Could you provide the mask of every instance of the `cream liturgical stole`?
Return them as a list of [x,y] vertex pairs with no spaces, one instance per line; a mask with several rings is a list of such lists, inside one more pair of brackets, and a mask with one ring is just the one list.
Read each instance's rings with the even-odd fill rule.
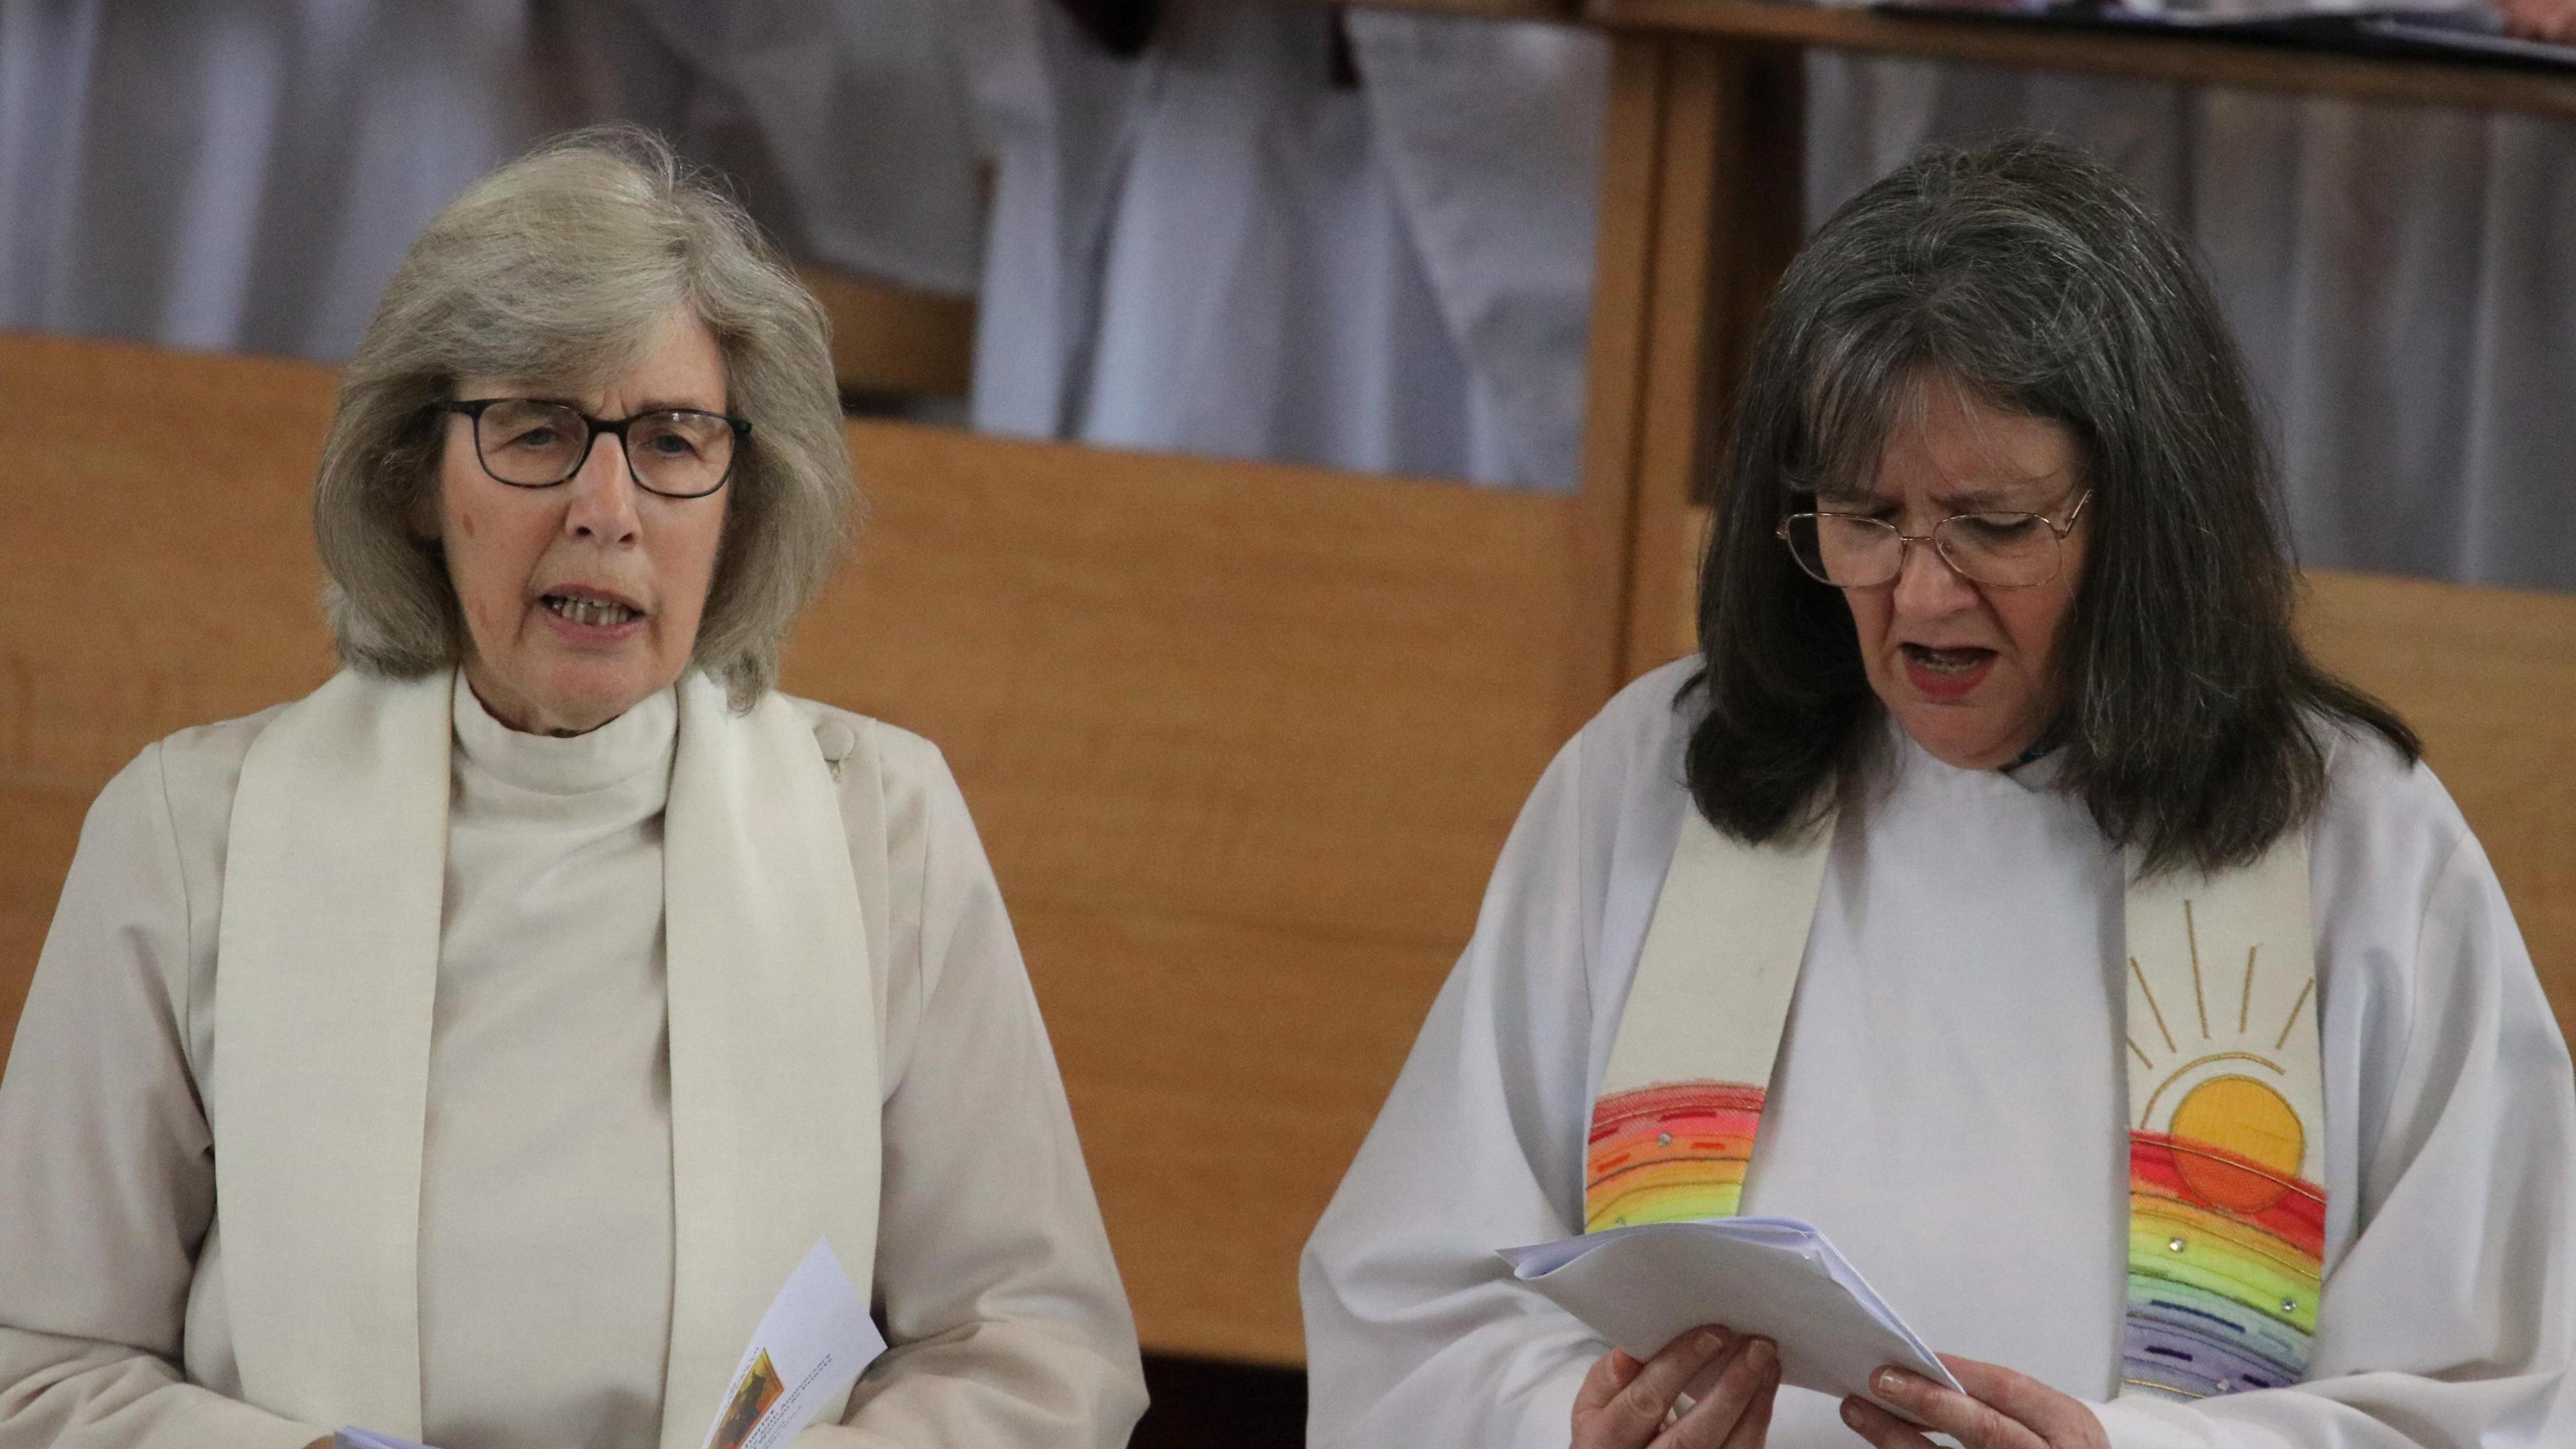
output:
[[[228,1302],[244,1398],[299,1421],[421,1438],[420,1201],[432,1023],[440,953],[455,674],[402,682],[345,672],[268,723],[245,758],[231,820],[219,936],[211,1119]],[[693,670],[680,684],[678,736],[663,829],[675,1259],[661,1449],[693,1449],[775,1290],[820,1237],[831,1241],[864,1300],[875,1249],[880,1166],[878,1012],[849,840],[882,835],[877,820],[845,823],[829,763],[802,713],[773,693],[747,714],[730,713],[720,688]]]
[[[2322,1089],[2305,839],[2294,830],[2252,866],[2215,875],[2131,876],[2125,907],[2129,971],[2125,1041],[2130,1159],[2129,1279],[2122,1376],[2130,1387],[2184,1398],[2296,1383],[2305,1376],[2317,1314],[2324,1236]],[[1821,885],[1834,827],[1790,848],[1748,846],[1723,835],[1690,809],[1652,919],[1591,1121],[1586,1168],[1586,1229],[1737,1214]]]

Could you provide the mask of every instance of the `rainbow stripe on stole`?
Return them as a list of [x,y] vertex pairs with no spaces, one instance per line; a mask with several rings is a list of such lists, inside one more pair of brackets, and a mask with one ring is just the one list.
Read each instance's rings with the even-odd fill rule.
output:
[[2131,1211],[2123,1380],[2132,1387],[2186,1399],[2293,1384],[2304,1379],[2310,1360],[2322,1279],[2325,1197],[2313,1182],[2277,1174],[2214,1145],[2152,1132],[2131,1132]]
[[[2129,887],[2131,967],[2129,1277],[2120,1376],[2129,1390],[2188,1399],[2298,1383],[2309,1367],[2321,1288],[2326,1198],[2314,1180],[2322,1093],[2315,1034],[2293,1032],[2313,993],[2303,844],[2294,838],[2255,866],[2213,879]],[[1585,1162],[1584,1231],[1739,1214],[1767,1091],[1740,1078],[1770,1076],[1805,934],[1751,916],[1797,910],[1810,920],[1821,885],[1822,842],[1784,854],[1725,841],[1689,811],[1591,1117]],[[2224,981],[2202,953],[2224,938],[2229,961],[2241,950],[2242,976]],[[1688,1021],[1721,999],[1733,1024],[1715,1033]],[[2264,949],[2301,969],[2257,969]],[[1693,1065],[1737,1077],[1680,1075]]]
[[1657,1085],[1603,1096],[1594,1107],[1587,1154],[1585,1232],[1630,1225],[1737,1215],[1765,1095],[1764,1089],[1739,1083],[1690,1082]]

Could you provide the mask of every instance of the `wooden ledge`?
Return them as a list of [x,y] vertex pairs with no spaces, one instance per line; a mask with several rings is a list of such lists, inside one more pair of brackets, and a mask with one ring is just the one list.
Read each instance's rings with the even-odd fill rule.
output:
[[2576,116],[2576,73],[2563,75],[2480,62],[2338,54],[2249,39],[2058,28],[2000,20],[1888,14],[1849,6],[1790,0],[1583,0],[1583,18],[1611,29],[1941,58],[2015,68],[2070,70],[2221,87],[2345,95],[2364,100],[2524,111]]
[[1465,16],[1502,20],[1570,21],[1576,18],[1581,0],[1357,0],[1363,8],[1445,12]]

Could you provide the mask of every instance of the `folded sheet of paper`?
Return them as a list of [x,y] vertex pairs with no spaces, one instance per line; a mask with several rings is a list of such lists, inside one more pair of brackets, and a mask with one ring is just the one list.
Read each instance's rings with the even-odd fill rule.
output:
[[428,1449],[428,1447],[409,1441],[378,1434],[354,1427],[339,1430],[334,1436],[334,1449]]
[[1646,1359],[1687,1329],[1713,1323],[1778,1344],[1783,1382],[1839,1397],[1858,1394],[1883,1403],[1868,1387],[1869,1376],[1883,1364],[1906,1368],[1956,1389],[1954,1377],[1815,1227],[1793,1218],[1743,1217],[1641,1225],[1500,1251],[1518,1278],[1633,1356]]
[[887,1346],[829,1243],[819,1239],[777,1294],[746,1348],[705,1440],[708,1449],[783,1449],[828,1402],[838,1397]]

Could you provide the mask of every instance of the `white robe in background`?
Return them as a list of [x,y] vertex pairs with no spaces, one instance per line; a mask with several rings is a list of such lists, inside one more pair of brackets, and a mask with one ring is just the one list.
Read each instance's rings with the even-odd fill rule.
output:
[[1072,437],[1080,395],[1087,383],[1099,308],[1101,262],[1109,221],[1132,142],[1137,94],[1151,76],[1150,64],[1122,61],[1089,39],[1054,0],[951,0],[949,22],[992,164],[992,199],[983,266],[973,367],[972,419],[980,430],[1042,438]]
[[0,4],[0,327],[336,360],[351,352],[392,272],[422,226],[468,183],[550,131],[591,118],[538,28],[535,0],[487,0],[436,6],[273,0],[197,5],[8,0]]
[[[661,837],[677,713],[665,694],[587,736],[552,740],[504,730],[459,688],[419,1232],[423,1425],[437,1449],[621,1449],[658,1440],[671,1329],[674,1235]],[[272,713],[181,733],[149,749],[104,790],[85,827],[0,1088],[0,1449],[298,1449],[337,1426],[296,1423],[241,1402],[206,1103],[215,1100],[217,941],[230,814],[242,758]],[[865,923],[881,1014],[883,1172],[873,1281],[891,1348],[853,1391],[848,1426],[808,1429],[803,1449],[969,1444],[1037,1448],[1120,1444],[1143,1404],[1134,1335],[1034,998],[964,803],[935,748],[902,730],[806,704],[818,732],[866,738],[882,790],[889,909]],[[855,766],[841,785],[844,819],[866,819]]]
[[998,186],[978,345],[975,417],[979,428],[1116,445],[1431,475],[1563,491],[1576,485],[1607,47],[1599,37],[1565,27],[1355,12],[1346,19],[1359,85],[1334,84],[1332,13],[1322,7],[1173,0],[1143,56],[1119,63],[1087,43],[1048,0],[978,0],[962,43],[996,147]]
[[105,0],[0,0],[0,327],[339,361],[350,355],[398,263],[425,224],[472,182],[555,132],[618,119],[658,129],[686,155],[726,171],[761,224],[799,259],[939,293],[971,292],[977,278],[983,217],[976,122],[940,0],[484,0],[434,5],[305,0],[229,0],[220,4],[115,4]]
[[793,257],[850,274],[940,294],[967,295],[977,286],[985,213],[981,169],[985,153],[950,15],[961,0],[579,0],[560,9],[565,45],[582,75],[578,91],[597,118],[631,121],[664,133],[685,156],[724,172],[756,219]]
[[[2121,864],[2076,800],[2047,789],[2045,761],[2016,775],[1947,768],[1898,736],[1888,792],[1845,820],[1834,843],[1743,1207],[1817,1222],[1931,1347],[2017,1368],[2098,1407],[2115,1449],[2539,1449],[2576,1337],[2576,1104],[2566,1052],[2488,863],[2439,783],[2368,737],[2338,738],[2327,803],[2309,828],[2326,1076],[2327,1278],[2309,1383],[2185,1404],[2129,1396],[2114,1400],[2127,1271]],[[1635,683],[1558,755],[1503,851],[1473,942],[1439,996],[1382,1114],[1308,1246],[1302,1269],[1314,1445],[1453,1449],[1561,1449],[1576,1385],[1607,1345],[1511,1277],[1493,1250],[1580,1231],[1588,1117],[1688,796],[1679,781],[1687,718],[1669,707],[1687,663]],[[1857,1442],[1825,1396],[1783,1388],[1769,1449],[1846,1449]]]

